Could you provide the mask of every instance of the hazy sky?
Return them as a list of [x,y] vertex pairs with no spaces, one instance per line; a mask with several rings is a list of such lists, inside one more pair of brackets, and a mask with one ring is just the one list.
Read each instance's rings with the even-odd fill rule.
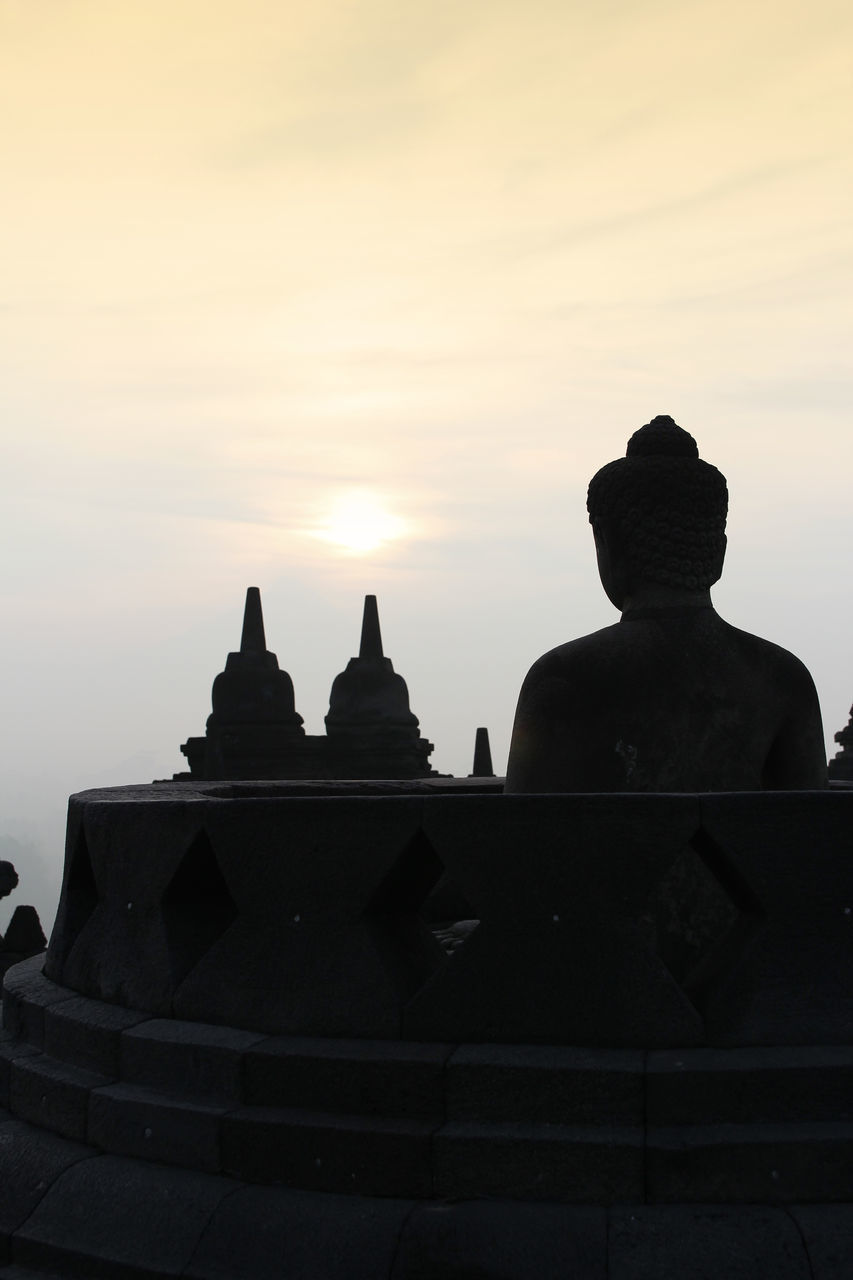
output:
[[4,450],[0,652],[6,714],[0,795],[0,855],[16,860],[22,885],[10,902],[35,901],[49,925],[60,873],[64,802],[73,789],[168,776],[185,765],[178,744],[203,730],[212,679],[238,641],[245,586],[261,587],[269,645],[292,676],[308,732],[320,733],[332,679],[357,649],[362,595],[377,592],[387,653],[404,676],[438,770],[468,773],[476,725],[489,725],[496,768],[503,771],[517,690],[527,667],[545,648],[616,620],[597,582],[583,498],[589,477],[656,413],[671,413],[730,480],[729,560],[714,600],[727,619],[797,651],[817,681],[828,737],[845,724],[853,691],[850,303],[853,276],[851,10],[848,0],[311,0],[0,0],[0,169],[3,173],[0,318]]

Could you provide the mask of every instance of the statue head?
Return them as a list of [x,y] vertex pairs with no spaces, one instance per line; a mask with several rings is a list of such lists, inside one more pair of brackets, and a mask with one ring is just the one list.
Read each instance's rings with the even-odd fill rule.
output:
[[706,591],[721,575],[726,543],[725,532],[728,498],[725,478],[716,468],[699,458],[696,440],[667,416],[658,416],[634,433],[628,443],[625,457],[609,463],[596,473],[589,485],[587,505],[595,537],[605,590],[619,608],[624,590],[611,588],[615,575],[634,588],[641,582],[683,591]]

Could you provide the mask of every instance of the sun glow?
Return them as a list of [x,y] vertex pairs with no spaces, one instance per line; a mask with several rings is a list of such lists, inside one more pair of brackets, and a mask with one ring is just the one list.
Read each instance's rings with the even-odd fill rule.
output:
[[400,538],[407,532],[406,522],[389,511],[382,498],[373,492],[362,490],[355,490],[341,494],[335,499],[330,512],[317,532],[317,536],[353,554],[363,554],[377,549],[387,543]]

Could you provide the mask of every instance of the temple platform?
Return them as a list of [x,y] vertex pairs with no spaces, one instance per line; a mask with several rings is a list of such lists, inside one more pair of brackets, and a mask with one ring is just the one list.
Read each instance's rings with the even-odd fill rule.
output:
[[675,796],[503,796],[494,783],[173,785],[86,792],[71,799],[63,898],[48,953],[10,968],[4,983],[0,1091],[0,1277],[129,1276],[376,1278],[500,1277],[504,1280],[575,1276],[616,1280],[758,1276],[826,1280],[853,1275],[853,791]]

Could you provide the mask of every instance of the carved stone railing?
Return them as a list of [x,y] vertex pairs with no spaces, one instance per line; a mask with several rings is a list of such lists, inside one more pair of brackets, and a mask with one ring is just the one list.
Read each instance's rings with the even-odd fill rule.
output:
[[[70,801],[64,889],[44,971],[50,979],[80,993],[151,1013],[278,1034],[465,1042],[481,1041],[656,1048],[693,1045],[834,1044],[853,1042],[853,791],[688,795],[585,795],[503,796],[490,784],[421,783],[387,788],[272,783],[195,785],[187,783],[83,792]],[[476,923],[459,930],[452,955],[435,937],[450,909]]]

